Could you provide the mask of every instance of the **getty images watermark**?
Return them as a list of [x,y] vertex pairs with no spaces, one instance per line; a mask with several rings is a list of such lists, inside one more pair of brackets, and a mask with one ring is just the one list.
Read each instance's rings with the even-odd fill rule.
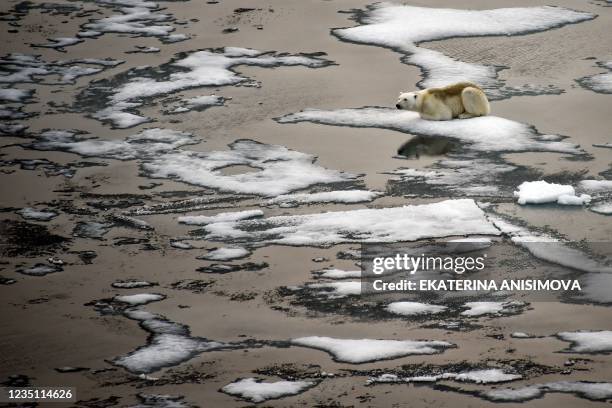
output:
[[[612,245],[599,243],[592,248],[573,248],[567,243],[550,242],[532,243],[523,246],[510,242],[493,242],[485,239],[472,241],[457,241],[422,244],[362,244],[362,293],[384,293],[411,292],[425,294],[434,294],[440,292],[455,292],[518,293],[536,295],[541,300],[558,300],[559,296],[568,297],[579,296],[588,282],[586,271],[600,267],[602,272],[612,268],[609,264]],[[603,248],[604,255],[596,253]]]

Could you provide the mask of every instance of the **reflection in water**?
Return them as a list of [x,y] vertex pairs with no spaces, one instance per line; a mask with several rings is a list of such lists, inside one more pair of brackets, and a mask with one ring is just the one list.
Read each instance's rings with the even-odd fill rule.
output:
[[444,155],[450,152],[456,147],[456,143],[447,138],[439,137],[430,137],[416,136],[411,139],[399,147],[397,151],[398,154],[407,158],[414,158],[418,159],[421,155],[432,156]]

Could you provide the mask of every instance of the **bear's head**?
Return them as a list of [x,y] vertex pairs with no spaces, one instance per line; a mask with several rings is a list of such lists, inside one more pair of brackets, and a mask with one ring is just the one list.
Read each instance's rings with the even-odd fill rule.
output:
[[404,92],[399,95],[396,105],[396,108],[399,109],[414,111],[418,111],[418,96],[419,96],[418,92]]

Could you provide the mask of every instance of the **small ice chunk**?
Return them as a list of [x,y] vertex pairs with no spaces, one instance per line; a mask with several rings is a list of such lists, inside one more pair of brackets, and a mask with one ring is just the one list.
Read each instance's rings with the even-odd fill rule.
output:
[[441,353],[447,348],[455,346],[451,343],[441,341],[419,340],[420,341],[404,340],[405,341],[395,340],[359,339],[340,339],[327,337],[311,336],[290,340],[293,345],[323,350],[333,356],[335,361],[357,364],[389,359],[393,359],[411,355],[427,355]]
[[320,270],[312,272],[319,278],[332,279],[361,278],[361,270],[343,270],[335,268],[328,268]]
[[126,303],[132,306],[142,305],[157,301],[160,301],[166,298],[167,296],[160,294],[141,293],[143,294],[123,295],[114,296],[114,300],[122,303]]
[[263,382],[254,378],[245,378],[229,384],[220,389],[221,391],[230,395],[237,396],[242,399],[257,403],[272,399],[276,399],[292,395],[296,395],[318,384],[314,381],[305,380],[289,381]]
[[579,187],[587,191],[592,192],[601,192],[612,191],[612,180],[583,180],[579,183]]
[[521,308],[525,306],[525,303],[517,301],[501,302],[482,301],[478,302],[466,302],[463,306],[468,308],[468,310],[462,312],[461,315],[464,316],[474,317],[486,315],[496,315],[515,312],[517,308]]
[[127,289],[147,287],[155,286],[157,284],[151,282],[139,280],[120,280],[112,283],[111,286],[115,288]]
[[608,215],[612,215],[612,202],[604,202],[593,205],[589,208],[589,209],[594,212],[599,214]]
[[231,247],[227,248],[219,248],[212,250],[205,255],[201,256],[201,259],[220,261],[225,261],[243,258],[249,255],[250,251],[242,247]]
[[571,342],[572,344],[569,350],[570,352],[581,353],[607,353],[612,352],[612,331],[578,331],[576,332],[561,332],[556,334],[558,338],[564,341]]
[[394,302],[387,305],[385,309],[390,312],[396,314],[407,316],[422,315],[437,314],[445,311],[448,308],[445,306],[434,305],[416,302],[402,301],[404,302]]
[[512,334],[511,332],[511,337],[514,338],[524,339],[527,338],[532,338],[536,337],[534,335],[523,332],[513,332]]
[[18,272],[25,275],[34,276],[41,276],[62,271],[64,269],[58,265],[51,265],[38,263],[31,267],[17,269],[17,273]]
[[307,285],[307,288],[312,289],[319,289],[316,294],[319,295],[326,296],[332,298],[339,298],[348,296],[361,295],[361,281],[342,281],[340,282],[312,283]]
[[584,194],[579,195],[581,196],[571,195],[564,195],[558,196],[557,203],[561,205],[582,205],[589,204],[592,198],[590,195]]
[[518,191],[514,191],[514,197],[516,197],[519,204],[539,204],[544,203],[557,202],[560,196],[575,196],[575,188],[569,185],[562,185],[553,183],[549,183],[545,181],[535,181],[533,182],[524,182],[518,186]]
[[41,210],[37,210],[31,207],[27,207],[17,211],[17,213],[25,219],[41,221],[48,221],[54,218],[58,215],[55,211]]

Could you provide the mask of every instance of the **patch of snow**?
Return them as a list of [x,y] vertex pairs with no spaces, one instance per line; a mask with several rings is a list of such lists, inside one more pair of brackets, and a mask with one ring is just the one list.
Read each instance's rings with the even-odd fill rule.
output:
[[147,287],[157,285],[154,283],[146,281],[130,280],[124,280],[126,281],[120,280],[122,281],[116,281],[111,284],[111,286],[115,288],[127,289]]
[[403,301],[401,302],[393,302],[386,306],[385,309],[390,312],[396,314],[406,316],[424,315],[437,314],[445,311],[448,308],[445,306],[434,305],[416,302]]
[[292,339],[291,344],[299,346],[323,350],[332,355],[335,361],[354,364],[358,364],[382,360],[393,359],[411,355],[424,355],[437,354],[442,352],[447,348],[454,347],[454,344],[443,341],[435,341],[423,340],[419,341],[403,340],[349,339],[340,339],[327,337],[312,336]]
[[208,239],[223,240],[245,239],[252,243],[323,246],[351,242],[393,242],[412,241],[425,238],[442,237],[457,235],[499,235],[499,231],[486,219],[482,210],[470,199],[441,201],[437,203],[377,209],[369,209],[290,216],[280,216],[263,219],[209,224],[204,228]]
[[612,399],[612,383],[600,382],[570,381],[561,381],[542,384],[538,384],[516,389],[499,389],[484,391],[478,394],[481,397],[494,402],[522,402],[542,397],[546,393],[553,392],[574,394],[577,396],[591,400],[600,401],[608,400]]
[[512,334],[511,332],[511,337],[514,338],[526,339],[527,338],[532,338],[536,337],[532,335],[524,332],[513,332]]
[[292,395],[296,395],[318,384],[314,381],[303,380],[289,381],[264,382],[255,378],[245,378],[229,384],[220,389],[227,394],[238,397],[242,399],[257,403],[272,399],[276,399]]
[[500,369],[481,369],[479,370],[472,370],[459,373],[447,372],[436,375],[429,375],[409,377],[402,377],[392,374],[386,374],[376,377],[372,377],[368,379],[367,384],[397,382],[434,382],[446,380],[450,380],[480,384],[500,383],[518,380],[522,378],[520,374],[507,373]]
[[0,88],[0,101],[13,102],[22,103],[26,100],[30,98],[34,92],[33,90],[20,89],[10,88]]
[[33,47],[46,48],[51,48],[55,49],[59,51],[65,51],[64,48],[70,46],[83,42],[84,40],[79,38],[73,37],[58,37],[52,38],[47,39],[51,42],[44,44],[32,44]]

